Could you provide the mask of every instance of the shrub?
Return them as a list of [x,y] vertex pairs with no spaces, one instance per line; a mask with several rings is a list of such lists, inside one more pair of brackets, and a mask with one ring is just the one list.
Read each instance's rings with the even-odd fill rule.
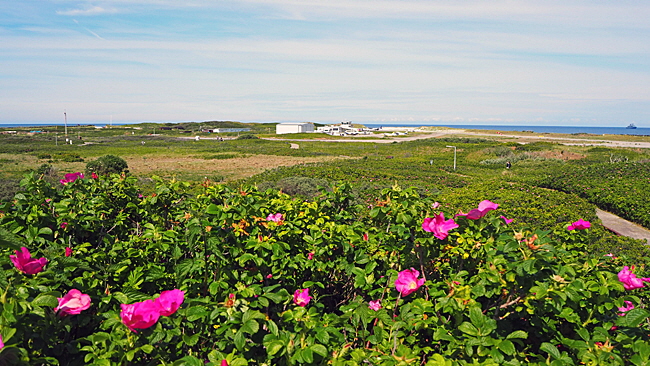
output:
[[101,157],[93,161],[88,162],[86,165],[86,172],[89,176],[93,172],[101,175],[114,174],[128,173],[128,166],[125,160],[119,157],[110,154]]
[[237,140],[239,140],[258,139],[258,137],[254,135],[250,134],[243,134],[239,136],[238,135]]
[[[249,186],[200,185],[196,194],[189,194],[189,184],[158,181],[151,195],[140,195],[134,176],[78,180],[56,187],[31,175],[22,181],[23,191],[1,207],[0,258],[1,331],[5,345],[0,354],[3,362],[12,364],[121,365],[220,365],[224,359],[229,365],[366,365],[513,365],[642,364],[650,358],[647,285],[627,290],[616,276],[622,266],[636,263],[636,259],[592,255],[586,247],[587,231],[543,230],[522,225],[515,229],[499,218],[500,208],[474,220],[458,217],[443,239],[429,231],[435,223],[422,227],[425,218],[443,214],[449,219],[459,207],[433,207],[430,199],[420,197],[413,189],[384,189],[372,205],[351,205],[350,187],[342,184],[309,203],[272,190],[262,192]],[[48,259],[43,271],[32,275],[20,272],[8,257],[24,245],[35,259]],[[156,319],[136,322],[121,312],[147,302]],[[71,312],[54,312],[74,289],[87,298]],[[166,307],[157,311],[150,300],[165,295]],[[463,210],[473,209],[481,198],[463,204]],[[636,276],[648,275],[643,268],[634,268]]]

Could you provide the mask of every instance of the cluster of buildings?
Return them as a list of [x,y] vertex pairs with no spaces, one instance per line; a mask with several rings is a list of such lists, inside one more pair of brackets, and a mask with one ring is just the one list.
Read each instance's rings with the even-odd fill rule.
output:
[[276,134],[303,133],[323,133],[331,135],[341,136],[348,135],[369,134],[370,132],[379,129],[371,129],[359,127],[354,127],[350,121],[344,121],[339,124],[330,125],[314,128],[314,124],[310,122],[280,123],[276,125]]

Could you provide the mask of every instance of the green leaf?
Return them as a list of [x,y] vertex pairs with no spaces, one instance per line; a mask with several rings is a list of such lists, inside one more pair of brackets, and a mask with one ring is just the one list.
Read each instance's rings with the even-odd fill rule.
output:
[[20,250],[21,247],[25,246],[22,240],[16,235],[10,232],[5,229],[0,227],[0,247],[4,247],[9,248],[16,250]]
[[616,320],[616,325],[619,326],[634,328],[638,327],[642,322],[650,316],[650,313],[646,310],[639,308],[635,308],[625,313],[625,315],[618,317],[617,322]]
[[554,358],[556,359],[560,359],[561,355],[557,347],[550,343],[545,342],[540,345],[540,350],[541,350],[549,354]]
[[183,342],[189,346],[193,346],[198,342],[199,338],[199,334],[195,334],[191,336],[185,335],[183,335]]
[[470,319],[472,324],[477,328],[481,328],[484,326],[486,317],[478,306],[475,306],[470,309],[469,314]]
[[462,331],[464,333],[468,334],[472,336],[477,336],[478,334],[478,330],[475,326],[468,322],[465,322],[461,324],[458,329]]
[[513,343],[509,340],[503,340],[495,347],[504,353],[508,355],[514,355],[516,351]]
[[192,356],[186,356],[174,362],[172,365],[177,366],[204,366],[203,362],[197,358]]
[[507,339],[516,339],[514,338],[527,339],[528,337],[528,336],[527,332],[521,330],[517,330],[509,334],[506,338]]
[[253,319],[250,319],[244,323],[241,329],[241,331],[252,335],[256,333],[259,329],[259,325],[257,321]]
[[328,352],[325,346],[319,344],[315,344],[310,347],[313,352],[325,358],[328,354]]
[[41,294],[38,296],[31,302],[32,306],[41,306],[50,307],[54,308],[58,306],[58,301],[57,297],[50,295],[45,294]]
[[301,351],[301,355],[305,363],[309,363],[309,364],[313,363],[313,353],[311,348],[306,348]]
[[267,353],[270,357],[271,356],[277,353],[284,347],[284,343],[282,341],[278,340],[273,340],[275,341],[272,341],[266,345]]

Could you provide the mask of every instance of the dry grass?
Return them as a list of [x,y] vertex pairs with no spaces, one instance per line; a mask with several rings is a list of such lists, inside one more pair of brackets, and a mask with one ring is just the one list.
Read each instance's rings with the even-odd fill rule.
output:
[[212,177],[216,175],[223,176],[225,180],[234,180],[251,176],[276,167],[335,160],[340,159],[336,157],[325,157],[313,158],[267,155],[257,155],[221,160],[209,160],[193,157],[166,157],[152,155],[154,156],[123,157],[127,162],[131,173],[138,176],[147,176],[156,175],[166,178],[183,176],[198,179],[205,177]]

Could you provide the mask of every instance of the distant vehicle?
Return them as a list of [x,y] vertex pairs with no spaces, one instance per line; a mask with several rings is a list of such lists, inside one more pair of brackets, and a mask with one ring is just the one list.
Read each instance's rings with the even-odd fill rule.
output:
[[629,124],[626,128],[627,129],[634,129],[638,128],[633,124],[635,123],[633,123]]

